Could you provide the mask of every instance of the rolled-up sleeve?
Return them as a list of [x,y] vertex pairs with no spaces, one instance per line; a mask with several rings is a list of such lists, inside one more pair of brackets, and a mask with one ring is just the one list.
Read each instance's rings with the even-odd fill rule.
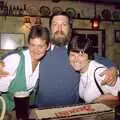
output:
[[13,54],[8,56],[3,60],[5,64],[4,70],[8,72],[10,74],[6,77],[1,77],[0,80],[0,91],[5,92],[7,91],[10,84],[15,77],[16,75],[16,71],[20,60],[20,56],[17,54]]

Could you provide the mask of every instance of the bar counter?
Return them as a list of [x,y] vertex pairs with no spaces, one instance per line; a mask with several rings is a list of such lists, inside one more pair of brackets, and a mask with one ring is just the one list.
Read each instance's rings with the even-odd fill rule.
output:
[[[85,105],[89,105],[90,104],[80,105],[69,106],[69,109],[67,108],[67,112],[68,110],[70,114],[71,113],[71,115],[69,115],[65,113],[66,109],[62,109],[67,107],[65,105],[65,107],[56,108],[50,108],[42,109],[36,108],[30,109],[30,113],[29,116],[30,120],[113,120],[117,119],[115,120],[120,120],[120,118],[116,118],[116,116],[115,109],[117,105],[118,107],[118,101],[103,101],[105,102],[94,104],[91,105],[94,106],[100,106],[100,108],[98,107],[97,109],[99,110],[95,111],[86,113],[82,113],[83,111],[79,114],[72,114],[73,113],[72,112],[78,110],[78,109],[80,110],[84,110],[80,108],[85,107]],[[61,116],[56,117],[54,116],[51,117],[47,114],[53,114],[53,110],[54,111],[56,112],[55,114],[55,116],[57,112],[58,113],[62,113],[61,115],[63,116],[59,117]],[[12,116],[12,120],[16,120],[15,113],[15,111],[13,111]],[[46,114],[44,115],[49,117],[42,118],[43,114]],[[59,109],[61,109],[62,112],[59,112],[60,111]],[[49,111],[45,113],[44,113],[45,111]],[[77,106],[77,109],[74,108]],[[58,108],[58,112],[57,111],[57,110]],[[87,108],[86,110],[88,110]],[[119,110],[118,112],[120,112]],[[63,113],[64,112],[64,115]]]

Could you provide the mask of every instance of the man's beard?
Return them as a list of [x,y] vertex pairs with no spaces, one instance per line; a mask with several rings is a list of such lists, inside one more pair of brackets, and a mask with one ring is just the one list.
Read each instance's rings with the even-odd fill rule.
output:
[[69,35],[65,35],[61,30],[61,33],[55,32],[56,33],[52,34],[51,39],[51,43],[61,47],[67,45],[70,39],[70,35],[68,34]]

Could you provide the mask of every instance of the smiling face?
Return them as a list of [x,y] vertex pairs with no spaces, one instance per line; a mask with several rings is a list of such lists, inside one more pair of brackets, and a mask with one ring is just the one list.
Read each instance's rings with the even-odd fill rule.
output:
[[67,44],[71,33],[70,30],[70,26],[68,17],[66,16],[60,15],[56,15],[58,16],[54,16],[51,23],[51,32],[52,36],[51,34],[52,41],[54,44],[61,45],[66,45]]
[[94,55],[94,53],[92,49],[90,40],[86,38],[80,37],[82,36],[74,35],[73,36],[68,45],[68,51],[69,61],[73,68],[77,71],[82,72],[86,72],[89,66],[89,61],[93,59],[91,59]]
[[69,62],[71,65],[76,71],[85,72],[88,68],[89,62],[88,57],[89,56],[85,53],[78,52],[80,53],[70,51],[69,56]]
[[29,46],[28,45],[30,52],[30,54],[32,58],[32,60],[37,60],[37,61],[43,57],[46,53],[49,47],[49,45],[47,45],[46,40],[44,40],[41,38],[37,38],[39,37],[32,39],[30,39]]

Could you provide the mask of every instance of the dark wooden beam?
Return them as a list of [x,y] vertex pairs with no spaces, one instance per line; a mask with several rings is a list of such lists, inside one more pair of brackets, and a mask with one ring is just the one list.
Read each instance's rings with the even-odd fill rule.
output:
[[60,0],[65,2],[66,1],[71,1],[76,2],[77,1],[91,3],[95,3],[102,4],[115,5],[120,5],[120,0],[119,2],[117,1],[111,0],[113,1],[105,0]]

